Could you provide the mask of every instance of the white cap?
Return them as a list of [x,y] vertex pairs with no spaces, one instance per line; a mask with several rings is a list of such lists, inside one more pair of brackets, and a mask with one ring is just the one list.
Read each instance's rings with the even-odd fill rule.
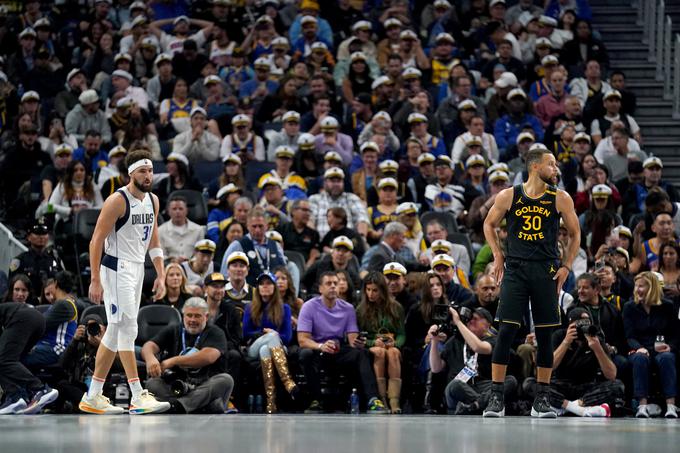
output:
[[643,164],[643,168],[646,168],[654,166],[658,166],[662,168],[663,168],[663,165],[662,160],[655,156],[651,156],[644,160]]
[[514,88],[508,92],[507,97],[508,100],[512,99],[513,97],[520,96],[526,99],[527,97],[526,93],[520,88]]
[[28,36],[31,36],[35,38],[37,36],[35,31],[33,28],[29,27],[27,27],[20,32],[19,37],[21,39]]
[[182,162],[185,166],[189,167],[189,162],[187,157],[183,154],[176,152],[171,152],[166,158],[167,161],[177,161]]
[[509,166],[505,163],[501,162],[492,165],[488,168],[488,172],[491,173],[496,171],[500,171],[509,174],[510,172]]
[[180,15],[173,20],[173,25],[177,25],[179,22],[183,21],[189,23],[190,23],[190,21],[188,17],[184,15]]
[[517,136],[516,140],[516,144],[520,144],[523,140],[531,140],[532,142],[536,141],[534,136],[531,132],[525,131],[526,132],[522,132]]
[[276,147],[275,152],[275,154],[274,152],[276,158],[283,157],[287,157],[292,158],[295,154],[295,150],[289,146],[285,145],[281,145],[281,146]]
[[604,94],[603,99],[604,100],[606,100],[612,97],[616,97],[620,99],[622,98],[622,97],[621,93],[617,90],[615,89],[611,89]]
[[448,266],[449,267],[453,267],[455,266],[455,262],[451,256],[446,254],[438,254],[433,257],[431,264],[431,268],[433,269],[438,265],[443,264]]
[[531,151],[538,150],[549,151],[547,147],[542,143],[538,142],[535,142],[537,143],[532,144],[529,149]]
[[423,153],[417,158],[417,163],[419,166],[425,163],[430,162],[428,163],[433,163],[436,159],[434,155],[428,152],[424,153]]
[[468,146],[477,145],[482,146],[483,142],[481,137],[473,135],[468,137],[465,141],[465,145]]
[[54,152],[55,156],[57,156],[61,154],[73,154],[73,148],[69,145],[65,143],[62,143],[56,147]]
[[573,139],[574,142],[581,140],[587,141],[588,143],[592,143],[592,139],[591,138],[587,133],[583,132],[576,133]]
[[79,68],[73,68],[68,74],[66,80],[69,81],[78,74],[83,74],[82,70]]
[[50,22],[47,18],[43,17],[35,22],[33,26],[34,30],[35,29],[42,27],[46,27],[49,28],[51,27],[51,23]]
[[558,26],[557,20],[552,17],[544,15],[541,15],[538,20],[540,24],[556,27]]
[[197,107],[192,108],[190,112],[190,118],[197,114],[201,114],[206,117],[207,117],[207,113],[206,110],[199,106],[195,106]]
[[591,192],[593,197],[608,197],[612,195],[612,189],[608,186],[604,184],[597,184],[592,188]]
[[388,76],[382,75],[384,76],[380,76],[373,81],[371,87],[372,90],[376,90],[376,89],[384,84],[392,83],[392,81]]
[[324,51],[327,51],[328,49],[327,45],[323,42],[319,41],[317,41],[313,43],[312,44],[310,47],[312,51],[320,49]]
[[360,145],[360,153],[363,153],[362,154],[367,150],[372,150],[379,153],[380,151],[379,147],[377,143],[373,141],[367,141]]
[[294,121],[299,122],[300,120],[300,114],[296,111],[291,110],[284,113],[282,117],[282,122],[287,122]]
[[457,108],[458,110],[471,109],[476,110],[477,107],[474,101],[470,99],[466,99],[458,103]]
[[633,239],[633,234],[630,228],[627,227],[622,225],[617,226],[619,227],[614,228],[613,232],[614,230],[619,235],[624,235],[631,239]]
[[266,67],[267,69],[271,69],[271,65],[268,59],[264,57],[261,57],[256,59],[254,63],[254,67]]
[[312,23],[317,24],[318,22],[317,18],[313,16],[310,15],[306,15],[302,17],[300,21],[301,25],[303,25],[307,23]]
[[172,62],[172,58],[169,54],[163,53],[161,53],[156,57],[154,61],[154,65],[157,66],[162,62],[166,61],[168,62]]
[[248,267],[249,265],[249,260],[246,254],[242,252],[235,251],[230,254],[227,259],[227,265],[228,265],[235,261],[240,261],[244,262]]
[[383,119],[387,121],[392,122],[392,119],[390,115],[385,111],[380,111],[375,114],[374,115],[372,119]]
[[127,152],[126,148],[121,145],[117,145],[112,148],[108,153],[108,155],[109,159],[119,154],[127,154]]
[[219,84],[223,83],[219,76],[215,75],[210,75],[206,77],[205,76],[203,83],[204,86],[207,86],[211,84]]
[[488,179],[490,183],[491,183],[495,182],[499,180],[504,180],[502,181],[508,182],[509,181],[509,177],[507,173],[502,171],[495,171],[491,173],[490,174]]
[[515,74],[510,72],[505,72],[494,82],[494,86],[498,88],[514,87],[518,85],[518,80]]
[[441,239],[433,241],[430,248],[435,253],[440,254],[443,252],[447,255],[451,253],[452,243],[447,240]]
[[251,120],[249,116],[244,114],[237,114],[232,118],[231,122],[232,126],[243,125],[249,125],[251,124]]
[[469,168],[476,165],[482,165],[486,168],[486,161],[482,155],[476,154],[474,154],[469,156],[466,160],[465,164],[466,168]]
[[360,60],[365,62],[367,61],[367,57],[365,53],[360,51],[359,51],[352,53],[350,56],[350,62],[352,63]]
[[324,154],[324,161],[327,162],[337,162],[342,163],[342,158],[338,152],[334,151],[329,151]]
[[417,36],[415,32],[414,31],[409,29],[404,29],[406,30],[401,31],[400,36],[399,34],[400,39],[408,39],[417,40]]
[[146,16],[144,15],[139,15],[134,18],[131,23],[131,27],[136,27],[134,26],[142,25],[148,22],[148,20]]
[[263,189],[268,185],[274,185],[279,187],[283,187],[283,182],[277,177],[270,173],[271,174],[266,174],[262,179],[258,185],[258,188]]
[[422,76],[422,72],[418,69],[414,67],[410,67],[403,70],[402,74],[402,78],[421,78]]
[[216,195],[216,199],[220,199],[224,196],[233,193],[240,193],[244,192],[237,186],[233,183],[229,183],[220,188]]
[[327,129],[337,129],[339,128],[339,124],[336,118],[332,117],[333,116],[328,115],[321,121],[320,126],[322,130]]
[[273,241],[280,242],[278,243],[283,244],[283,240],[282,236],[278,231],[274,230],[268,230],[265,234],[265,236],[269,239]]
[[535,44],[536,47],[548,47],[552,48],[553,47],[552,43],[549,39],[545,37],[541,37],[541,38],[536,39]]
[[559,59],[554,55],[550,54],[545,56],[541,59],[541,65],[544,66],[552,64],[556,65],[559,64]]
[[366,29],[371,30],[372,26],[370,22],[366,20],[359,20],[352,25],[352,30],[355,31],[363,29]]
[[354,247],[354,246],[353,242],[346,236],[342,235],[335,238],[332,243],[332,248],[336,248],[341,246],[345,247],[351,251],[353,251]]
[[383,178],[379,181],[378,186],[379,190],[384,188],[385,187],[392,187],[396,189],[398,188],[398,184],[396,180],[396,179],[389,177],[387,178]]
[[324,173],[324,179],[333,178],[339,178],[344,179],[345,175],[344,171],[340,168],[336,167],[334,167],[327,169]]
[[89,89],[84,91],[79,95],[78,99],[79,103],[83,105],[87,105],[92,104],[96,102],[99,102],[99,97],[96,91],[92,89]]
[[158,45],[156,40],[150,36],[149,36],[141,40],[141,47],[153,47],[157,52],[158,48]]
[[232,153],[228,153],[222,160],[223,163],[231,162],[235,163],[239,165],[242,165],[242,161],[240,157],[236,154]]
[[451,8],[451,4],[446,0],[435,0],[434,4],[432,5],[436,8],[447,8],[447,9]]
[[148,8],[147,7],[144,1],[135,1],[128,7],[129,11],[131,11],[135,9],[140,9],[145,10]]
[[311,134],[307,133],[302,133],[298,138],[298,139],[297,143],[299,148],[314,148],[315,146],[315,136]]
[[407,122],[410,124],[418,122],[422,122],[427,123],[428,121],[428,117],[423,114],[416,112],[412,112],[414,113],[409,114],[407,118]]
[[[284,37],[278,37],[274,39],[271,41],[272,47],[286,47],[286,48],[290,47],[290,45],[288,39]],[[268,17],[270,16],[265,16]]]
[[402,23],[399,19],[393,18],[388,18],[384,23],[385,30],[391,27],[399,27],[401,28],[403,24]]
[[33,100],[40,101],[40,95],[35,91],[31,90],[24,93],[21,98],[21,102],[25,102],[29,100]]
[[396,161],[389,159],[388,159],[379,163],[379,168],[383,173],[388,172],[394,172],[396,173],[398,171],[399,165]]
[[406,276],[407,272],[406,268],[401,264],[397,262],[391,262],[384,265],[383,270],[383,275],[391,275],[389,274],[395,275]]
[[489,9],[497,4],[501,4],[505,5],[506,1],[504,0],[490,0],[489,5]]
[[129,61],[127,62],[132,62],[132,58],[130,54],[126,53],[119,53],[114,56],[114,61],[116,64],[119,60],[123,59]]
[[404,202],[399,204],[395,212],[398,215],[413,213],[417,214],[418,210],[418,208],[416,204],[412,202]]
[[437,34],[435,38],[435,43],[437,44],[442,41],[446,41],[452,44],[455,44],[455,40],[451,34],[444,32]]
[[112,77],[120,77],[125,79],[129,82],[133,81],[133,76],[127,71],[119,69],[118,69],[114,71],[113,70]]
[[135,102],[132,98],[128,96],[125,96],[121,98],[116,102],[116,107],[119,108],[131,107]]

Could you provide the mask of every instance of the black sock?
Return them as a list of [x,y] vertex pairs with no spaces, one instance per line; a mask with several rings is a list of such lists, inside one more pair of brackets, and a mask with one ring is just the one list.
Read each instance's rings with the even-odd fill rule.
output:
[[492,392],[504,394],[504,383],[502,382],[493,382],[492,385]]
[[538,396],[540,394],[545,394],[549,393],[550,385],[551,384],[537,382],[536,392]]

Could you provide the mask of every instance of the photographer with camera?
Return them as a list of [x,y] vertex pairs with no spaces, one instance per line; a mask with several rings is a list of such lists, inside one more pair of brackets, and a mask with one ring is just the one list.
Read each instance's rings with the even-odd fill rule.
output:
[[600,327],[594,323],[587,308],[578,307],[570,310],[568,314],[569,327],[554,331],[552,339],[554,368],[549,397],[551,406],[555,408],[558,415],[563,415],[568,412],[581,417],[611,417],[610,407],[614,406],[618,400],[622,400],[624,396],[624,384],[615,378],[617,371],[611,356],[611,347],[604,342],[603,332]]
[[[428,333],[432,344],[429,357],[432,373],[439,373],[446,369],[448,383],[444,392],[448,409],[458,415],[465,414],[480,413],[486,407],[492,386],[491,375],[491,355],[496,342],[496,337],[490,334],[489,330],[493,320],[489,311],[483,308],[471,309],[459,306],[458,310],[452,306],[447,310],[450,316],[448,329],[440,325],[432,325]],[[504,384],[504,392],[507,398],[517,390],[517,380],[512,376],[506,376]],[[443,351],[439,351],[439,344],[446,341]],[[450,330],[446,334],[443,330]]]
[[[95,370],[95,359],[98,348],[106,329],[104,322],[98,314],[89,314],[82,318],[74,333],[72,341],[62,356],[62,367],[67,377],[56,385],[60,396],[56,403],[56,412],[71,413],[73,408],[77,408],[83,395],[87,390]],[[111,370],[115,372],[122,372],[123,368],[118,359]]]
[[214,325],[208,325],[209,306],[202,298],[192,297],[186,301],[182,309],[183,317],[183,324],[179,326],[168,326],[162,330],[151,340],[146,342],[142,349],[142,357],[146,364],[148,378],[147,388],[161,400],[170,402],[172,413],[224,413],[234,384],[231,376],[225,372],[226,366],[224,357],[227,350],[227,341],[223,331]]

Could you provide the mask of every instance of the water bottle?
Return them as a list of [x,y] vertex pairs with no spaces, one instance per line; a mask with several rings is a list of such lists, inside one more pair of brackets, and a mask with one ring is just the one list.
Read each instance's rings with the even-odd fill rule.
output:
[[128,387],[125,383],[119,383],[115,389],[115,394],[114,405],[120,407],[128,407],[130,399],[130,393]]
[[655,351],[659,352],[659,349],[665,345],[665,339],[663,335],[657,335],[656,338],[654,346]]
[[360,415],[359,396],[356,388],[353,388],[350,397],[350,414],[355,415]]
[[255,413],[260,414],[264,413],[263,412],[263,399],[262,395],[256,395],[255,400]]

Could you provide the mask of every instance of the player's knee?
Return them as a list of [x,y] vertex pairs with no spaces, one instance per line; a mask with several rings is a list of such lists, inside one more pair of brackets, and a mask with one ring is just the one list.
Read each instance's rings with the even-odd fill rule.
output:
[[105,347],[113,352],[118,352],[118,325],[113,323],[108,325],[106,330],[102,338],[101,342]]
[[118,351],[134,351],[135,341],[138,331],[137,321],[128,318],[124,318],[120,323],[119,327],[118,338]]

